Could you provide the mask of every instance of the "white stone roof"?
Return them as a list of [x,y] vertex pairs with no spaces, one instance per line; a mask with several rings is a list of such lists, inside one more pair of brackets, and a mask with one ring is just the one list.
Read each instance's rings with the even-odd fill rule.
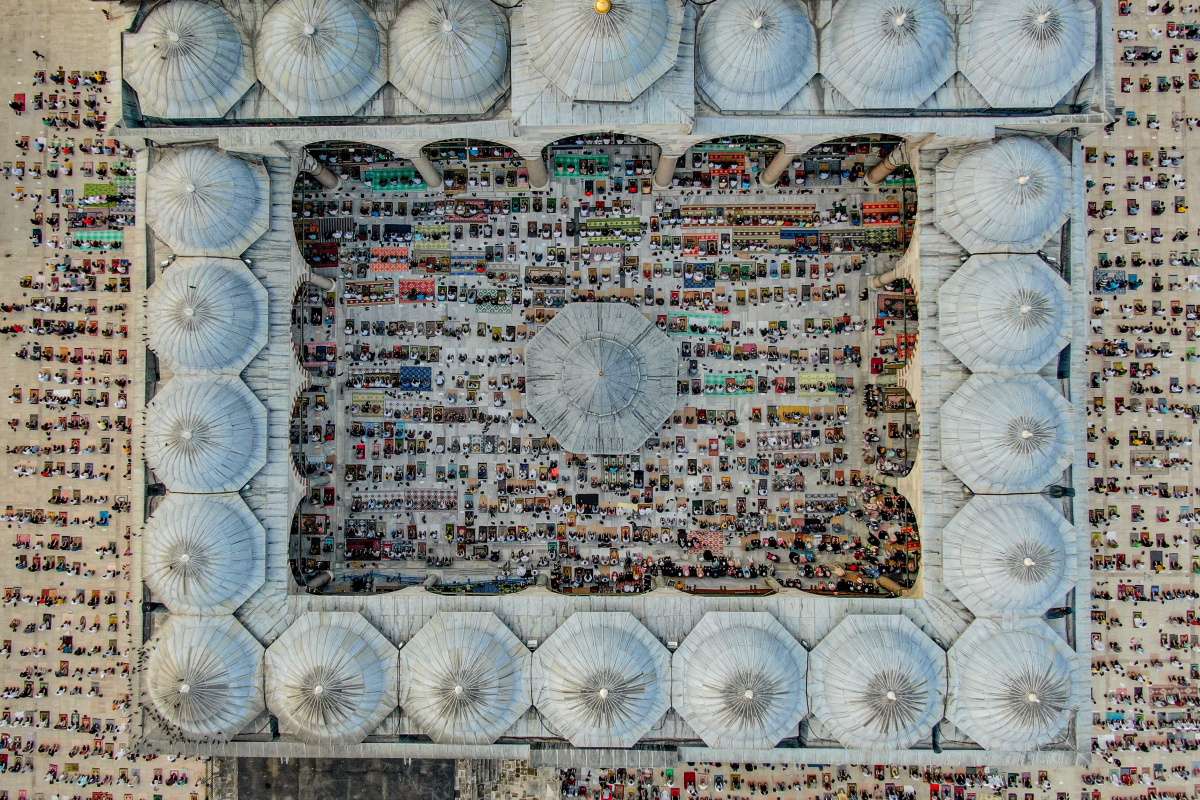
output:
[[1066,158],[1044,140],[1025,136],[1011,136],[989,143],[953,150],[936,166],[934,192],[934,220],[936,225],[953,238],[969,253],[1012,252],[1036,252],[1064,222],[1071,193],[1070,166]]
[[972,256],[941,286],[938,296],[938,334],[941,343],[972,372],[1037,372],[1060,352],[1069,340],[1071,302],[1067,284],[1037,255],[1008,256]]
[[678,362],[677,346],[652,321],[625,303],[571,303],[558,310],[557,315],[526,344],[526,409],[568,453],[615,454],[633,452],[657,431],[676,406]]
[[183,258],[174,262],[149,289],[146,321],[150,346],[167,368],[176,373],[197,371],[239,373],[266,344],[268,336],[267,290],[241,261],[236,259],[203,259]]
[[1002,626],[991,620],[975,620],[949,650],[950,676],[946,718],[979,745],[987,749],[1032,750],[1060,740],[1076,710],[1089,702],[1087,681],[1078,665],[1078,657],[1065,642],[1041,621],[1026,619]]
[[145,455],[147,463],[169,490],[188,493],[219,493],[239,491],[265,465],[267,444],[266,409],[240,379],[230,376],[200,377],[180,376],[171,379],[147,405]]
[[159,504],[149,521],[144,534],[143,555],[144,579],[155,597],[165,603],[173,613],[203,615],[231,614],[255,592],[265,581],[266,535],[263,526],[238,495],[190,495],[170,493]]
[[509,89],[509,33],[507,17],[489,0],[415,0],[400,11],[390,30],[391,83],[425,113],[478,115],[489,111]]
[[297,618],[266,651],[266,704],[280,720],[281,729],[311,743],[356,743],[367,737],[397,705],[398,649],[357,612],[322,612],[310,611]]
[[894,108],[916,108],[924,102],[955,73],[954,28],[942,0],[840,0],[834,7],[831,21],[821,32],[820,73],[856,108],[871,109]]
[[720,748],[772,748],[785,738],[798,736],[798,725],[807,713],[805,682],[808,656],[803,647],[773,616],[765,612],[708,612],[672,655],[672,706],[709,747]]
[[630,748],[660,721],[670,706],[670,657],[667,649],[629,612],[578,612],[572,615],[534,652],[532,667],[532,691],[534,703],[550,730],[576,747]]
[[1039,496],[976,496],[949,521],[942,533],[943,584],[975,615],[1040,615],[1053,605],[1063,602],[1075,579],[1076,546],[1074,529],[1061,513]]
[[697,80],[698,89],[715,108],[725,111],[779,111],[812,79],[817,70],[817,37],[805,6],[798,0],[723,0],[705,11],[699,22]]
[[531,705],[530,675],[532,655],[522,642],[491,612],[443,612],[437,614],[408,641],[400,654],[400,706],[434,742],[452,744],[491,744],[504,735]]
[[269,178],[261,161],[238,157],[208,146],[189,146],[163,152],[161,159],[149,171],[147,182],[147,222],[156,234],[179,256],[239,256],[269,229]]
[[177,118],[222,118],[254,84],[255,76],[249,38],[222,7],[198,0],[172,0],[154,8],[143,21],[138,31],[124,34],[122,78],[137,92],[141,111],[146,117]]
[[978,374],[970,377],[940,408],[941,457],[946,466],[976,494],[1009,494],[1039,492],[1059,478],[1071,459],[1072,439],[1071,407],[1068,402],[1043,379],[1037,376],[1007,378]]
[[943,716],[946,685],[946,654],[907,618],[900,615],[861,615],[844,618],[811,652],[808,676],[808,698],[811,712],[837,740],[848,747],[901,749],[928,738]]
[[387,82],[386,50],[382,34],[367,8],[358,0],[278,0],[263,17],[255,44],[255,64],[260,81],[291,113],[299,117],[349,116],[357,113]]
[[145,689],[157,713],[171,731],[187,738],[225,741],[236,735],[262,713],[263,647],[233,616],[205,617],[170,615],[148,645]]
[[578,101],[628,102],[640,95],[671,68],[677,55],[684,13],[681,0],[526,0],[522,7],[528,24],[527,45],[534,67],[571,99]]
[[1096,10],[1092,0],[1009,0],[1002,2],[976,0],[960,22],[958,50],[959,69],[992,107],[1051,108],[1065,99],[1096,63]]

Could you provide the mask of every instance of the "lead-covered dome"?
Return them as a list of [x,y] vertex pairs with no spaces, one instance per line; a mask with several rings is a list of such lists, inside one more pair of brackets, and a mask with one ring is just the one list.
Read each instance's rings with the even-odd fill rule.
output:
[[509,31],[507,17],[489,0],[415,0],[400,11],[390,30],[391,83],[422,111],[428,114],[459,114],[476,115],[486,113],[509,89]]
[[278,0],[265,15],[258,32],[255,49],[257,72],[264,86],[293,114],[299,117],[351,116],[357,113],[383,86],[387,79],[386,56],[382,34],[367,8],[358,0]]
[[238,257],[269,229],[269,178],[261,161],[238,157],[209,146],[190,146],[166,151],[147,175],[147,221],[157,236],[165,242],[177,256]]
[[1071,406],[1045,380],[1037,376],[1006,378],[979,374],[971,376],[940,408],[941,456],[946,466],[976,494],[1011,494],[1039,492],[1058,478],[1071,460]]
[[122,78],[137,92],[141,112],[146,116],[173,119],[223,117],[254,84],[255,78],[249,38],[224,9],[215,4],[198,0],[172,0],[154,8],[146,17],[138,31],[124,34]]
[[179,376],[171,379],[146,407],[145,456],[147,463],[169,490],[187,493],[219,493],[239,491],[265,465],[267,444],[266,409],[240,379],[230,376],[204,377]]
[[854,107],[864,109],[887,108],[917,108],[955,73],[954,30],[942,0],[842,0],[834,5],[832,18],[821,34],[821,73]]
[[155,510],[146,528],[143,560],[145,581],[155,597],[164,602],[173,613],[203,615],[231,614],[259,589],[265,580],[266,534],[261,524],[237,494],[199,496],[169,493]]
[[151,287],[147,304],[147,322],[149,345],[167,368],[176,373],[198,371],[239,373],[267,343],[267,290],[239,259],[197,259],[187,258],[176,260]]
[[991,106],[998,107],[1041,108],[1055,106],[1066,98],[1095,64],[1097,31],[1095,6],[1091,0],[1010,0],[1003,2],[976,0],[960,24],[958,49],[959,69]]
[[678,55],[684,11],[680,0],[526,0],[521,9],[525,21],[527,48],[533,67],[573,101],[629,102],[636,98],[672,68]]
[[697,84],[701,92],[715,108],[725,111],[778,111],[800,92],[818,71],[816,34],[806,9],[800,0],[723,0],[706,10],[699,23],[698,43]]

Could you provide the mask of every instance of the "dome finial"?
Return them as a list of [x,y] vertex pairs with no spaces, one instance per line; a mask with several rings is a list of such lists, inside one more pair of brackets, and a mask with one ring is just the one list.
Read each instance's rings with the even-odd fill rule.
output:
[[596,0],[594,7],[597,14],[608,14],[612,9],[612,4],[611,0]]
[[303,31],[304,35],[310,37],[314,36],[316,32],[315,26],[310,22],[304,24]]

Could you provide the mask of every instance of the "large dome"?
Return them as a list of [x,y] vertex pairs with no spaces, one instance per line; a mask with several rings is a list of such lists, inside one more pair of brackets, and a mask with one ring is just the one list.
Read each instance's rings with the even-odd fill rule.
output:
[[1053,107],[1065,99],[1095,64],[1097,27],[1095,6],[1091,0],[1008,0],[1004,2],[981,2],[977,0],[960,23],[958,53],[960,70],[991,106],[998,107],[1040,108]]
[[383,86],[387,81],[386,55],[381,32],[365,6],[358,0],[278,0],[264,16],[256,41],[256,64],[259,77],[266,88],[293,114],[300,117],[354,116]]
[[821,73],[856,109],[910,109],[919,107],[955,73],[954,30],[942,0],[842,0],[834,5],[832,18],[821,34]]
[[239,373],[267,343],[267,290],[239,259],[178,259],[150,288],[147,306],[147,322],[149,345],[168,369],[175,373],[198,371]]
[[147,16],[136,33],[126,33],[124,38],[122,78],[137,92],[141,112],[146,116],[174,119],[223,117],[254,84],[255,78],[249,39],[224,9],[215,4],[198,0],[172,0],[154,8]]
[[170,150],[150,169],[147,181],[147,221],[157,236],[165,242],[177,256],[239,256],[269,229],[269,180],[263,163],[240,158],[208,146],[189,146]]
[[509,84],[509,34],[507,17],[489,0],[416,0],[401,10],[391,28],[391,83],[422,111],[429,114],[484,114],[507,92]]
[[709,747],[737,749],[773,748],[784,738],[797,736],[799,723],[807,713],[805,690],[807,654],[800,644],[776,619],[766,612],[711,612],[705,615],[672,656],[672,695],[674,708]]
[[684,13],[681,0],[526,0],[521,9],[526,28],[527,50],[535,68],[573,101],[630,102],[671,69],[677,59]]
[[697,77],[698,87],[713,106],[722,111],[778,111],[800,92],[818,70],[816,33],[801,0],[723,0],[705,11],[699,23]]

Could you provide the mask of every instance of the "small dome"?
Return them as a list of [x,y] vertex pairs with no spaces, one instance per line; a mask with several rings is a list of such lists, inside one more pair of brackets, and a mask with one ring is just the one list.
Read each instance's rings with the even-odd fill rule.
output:
[[1042,108],[1055,106],[1065,99],[1096,63],[1096,10],[1091,0],[1011,0],[1007,2],[976,2],[960,24],[958,50],[960,70],[991,106],[998,107]]
[[1088,683],[1078,655],[1040,620],[1022,620],[1006,625],[980,619],[972,623],[949,651],[949,689],[946,718],[981,747],[992,750],[1031,751],[1062,739],[1074,713],[1086,704],[1089,708]]
[[573,101],[629,102],[640,95],[674,66],[678,54],[684,12],[680,0],[526,0],[521,9],[526,28],[527,50],[535,68]]
[[1069,340],[1069,311],[1071,303],[1067,284],[1043,261],[1035,255],[972,256],[942,285],[938,297],[938,324],[940,342],[972,372],[1037,372],[1060,352]]
[[239,373],[267,343],[267,290],[241,261],[233,259],[178,259],[150,288],[147,309],[149,344],[167,368],[176,373],[196,371]]
[[149,227],[179,256],[239,256],[269,229],[269,181],[265,167],[258,161],[253,162],[207,146],[189,146],[165,151],[162,158],[149,170],[147,186],[147,214]]
[[1070,428],[1073,415],[1070,404],[1042,378],[1035,376],[1003,379],[995,376],[977,374],[970,377],[943,405],[940,411],[941,457],[946,466],[976,494],[1013,494],[1039,492],[1058,478],[1071,460],[1072,435]]
[[899,749],[909,748],[932,735],[932,729],[942,720],[946,687],[945,652],[908,619],[900,615],[848,616],[823,639],[810,655],[808,691],[811,712],[842,744],[849,747]]
[[266,535],[262,525],[238,495],[189,495],[169,493],[157,507],[146,528],[143,560],[145,581],[152,591],[173,613],[203,615],[231,614],[262,586],[265,579]]
[[450,744],[491,744],[505,734],[531,705],[530,682],[531,656],[529,651],[494,614],[482,612],[443,612],[434,616],[405,646],[400,655],[401,669],[400,706],[434,742]]
[[902,109],[919,107],[955,74],[954,30],[942,0],[842,0],[834,5],[831,22],[822,30],[820,72],[856,109]]
[[725,111],[778,111],[800,92],[818,71],[816,34],[807,12],[800,0],[723,0],[703,13],[699,25],[697,81],[700,90],[715,108]]
[[935,224],[955,240],[969,253],[1010,252],[1036,252],[1064,222],[1071,190],[1070,165],[1060,153],[1042,140],[1024,136],[1011,136],[990,143],[954,150],[936,166],[934,194]]
[[310,743],[360,743],[397,707],[398,649],[357,612],[322,612],[310,611],[297,619],[268,649],[266,655],[266,687],[268,707],[279,717],[282,729]]
[[977,616],[1012,614],[1039,616],[1055,603],[1064,599],[1074,580],[1076,551],[1074,529],[1061,514],[1042,498],[1031,496],[976,496],[950,520],[943,531],[943,581],[947,588]]
[[771,749],[782,740],[798,735],[798,725],[807,713],[805,678],[808,657],[801,644],[773,617],[765,612],[708,612],[672,655],[672,695],[674,708],[709,747],[731,749]]
[[137,93],[141,112],[146,116],[170,119],[222,118],[254,84],[255,78],[249,39],[222,7],[197,0],[172,0],[154,8],[146,17],[137,32],[124,34],[123,78]]
[[187,493],[219,493],[240,491],[266,462],[266,410],[246,385],[236,377],[180,377],[172,378],[147,406],[145,456],[147,463],[169,490]]
[[262,686],[263,672],[262,665],[263,647],[233,616],[198,617],[171,615],[150,643],[147,665],[146,691],[156,711],[171,733],[177,733],[186,738],[228,741],[263,712]]
[[488,112],[509,89],[509,33],[507,17],[489,0],[416,0],[401,10],[391,28],[391,82],[424,113],[480,115]]
[[386,83],[386,55],[381,32],[365,6],[357,0],[278,0],[264,16],[256,41],[256,62],[258,75],[263,84],[296,117],[320,117],[351,116],[357,114]]
[[532,684],[534,703],[552,732],[578,747],[630,748],[660,721],[670,706],[670,657],[665,647],[629,612],[575,612],[533,653]]

